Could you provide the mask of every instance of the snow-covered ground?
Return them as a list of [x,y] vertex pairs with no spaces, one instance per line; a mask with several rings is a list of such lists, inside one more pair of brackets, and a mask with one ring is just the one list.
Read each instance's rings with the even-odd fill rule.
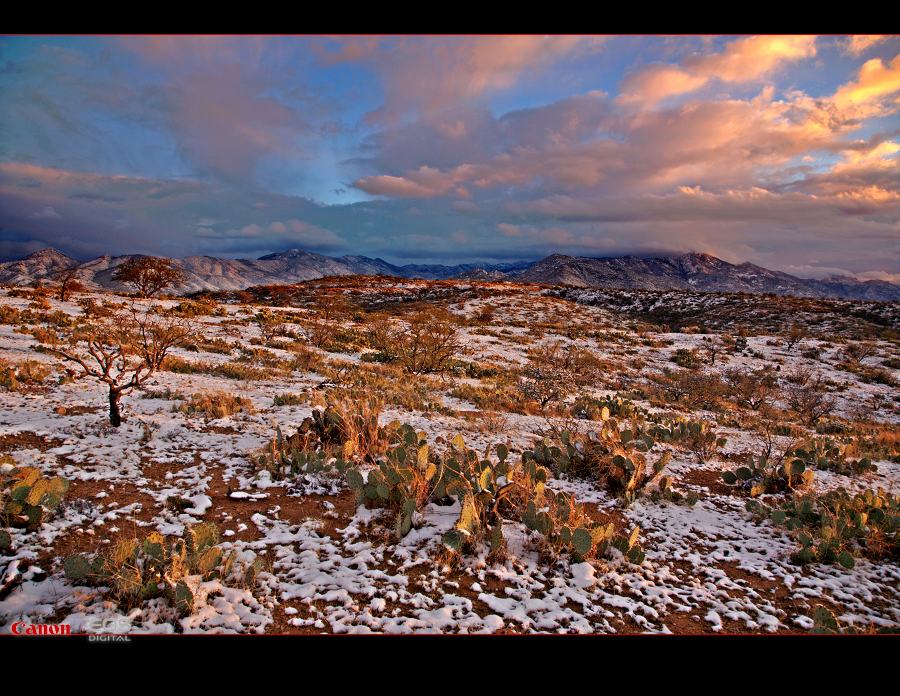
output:
[[[788,560],[797,543],[780,527],[752,521],[742,496],[714,482],[740,452],[754,451],[759,439],[733,422],[718,428],[730,440],[718,455],[699,465],[691,455],[675,450],[668,468],[677,489],[700,496],[694,507],[641,499],[628,507],[588,480],[562,479],[550,483],[594,509],[640,527],[646,558],[639,566],[620,559],[579,563],[541,559],[534,534],[518,523],[506,523],[507,553],[503,561],[489,561],[484,553],[448,566],[440,538],[456,521],[460,505],[427,505],[416,517],[412,532],[399,542],[391,540],[386,512],[357,505],[351,490],[331,480],[275,481],[254,466],[253,457],[272,440],[276,425],[289,435],[313,409],[312,399],[324,376],[300,371],[263,380],[236,380],[213,375],[159,371],[148,385],[123,397],[124,424],[116,429],[107,424],[105,386],[88,378],[57,384],[62,367],[51,355],[34,351],[37,341],[13,324],[0,324],[0,361],[48,363],[54,373],[40,385],[0,391],[0,453],[12,458],[3,467],[34,466],[72,482],[59,513],[34,532],[11,530],[13,554],[0,557],[0,584],[13,587],[0,601],[0,632],[16,621],[67,623],[77,632],[529,632],[784,632],[810,629],[814,607],[825,605],[847,626],[900,628],[900,569],[895,562],[859,559],[853,569],[815,564],[800,568]],[[528,364],[528,350],[558,342],[586,350],[615,368],[584,390],[599,395],[616,393],[605,385],[623,375],[635,385],[673,365],[671,357],[678,348],[700,348],[704,334],[658,333],[649,341],[612,309],[562,300],[507,286],[500,294],[472,295],[472,284],[458,285],[463,299],[449,309],[470,320],[488,307],[494,312],[489,327],[465,326],[460,332],[470,360],[512,369]],[[253,587],[237,587],[215,580],[199,585],[194,613],[182,618],[160,598],[128,612],[118,606],[102,588],[77,586],[66,579],[61,567],[65,553],[97,550],[124,536],[177,535],[200,521],[215,522],[222,535],[221,547],[248,565],[258,558],[263,569]],[[811,337],[790,352],[776,335],[750,336],[747,350],[708,368],[714,374],[731,367],[777,367],[782,375],[808,365],[837,387],[835,416],[849,418],[865,409],[869,420],[897,432],[900,416],[895,386],[864,382],[838,364],[835,338]],[[548,431],[547,418],[508,412],[493,430],[479,422],[477,405],[449,395],[457,385],[488,383],[474,378],[453,377],[429,382],[444,411],[423,413],[388,405],[381,414],[382,424],[397,419],[426,432],[431,443],[448,441],[459,432],[476,451],[503,440],[517,453]],[[881,488],[900,494],[900,464],[881,458],[876,471],[852,477],[816,471],[816,490]],[[178,411],[183,396],[217,389],[251,400],[254,411],[214,420]],[[254,324],[230,325],[226,320],[251,316],[241,305],[223,304],[228,316],[200,316],[203,335],[258,349],[259,329]],[[238,356],[178,349],[172,354],[184,360],[221,364]],[[304,395],[309,404],[274,406],[273,397],[287,392]],[[573,338],[531,325],[554,322],[581,329]],[[880,340],[872,365],[897,355],[896,344]],[[0,289],[0,305],[26,310],[30,302]],[[324,359],[359,364],[360,354],[314,351]],[[49,299],[52,308],[78,317],[80,305]],[[187,499],[192,505],[180,512],[165,505],[172,496]],[[426,282],[403,282],[392,289],[421,291]],[[229,491],[266,494],[229,498]],[[289,352],[271,349],[281,359]]]

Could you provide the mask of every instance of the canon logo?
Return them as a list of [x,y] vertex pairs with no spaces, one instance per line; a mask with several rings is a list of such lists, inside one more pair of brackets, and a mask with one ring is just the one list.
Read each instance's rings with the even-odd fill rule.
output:
[[67,624],[31,624],[23,622],[14,622],[11,626],[11,634],[19,636],[39,635],[44,636],[71,635],[71,626]]

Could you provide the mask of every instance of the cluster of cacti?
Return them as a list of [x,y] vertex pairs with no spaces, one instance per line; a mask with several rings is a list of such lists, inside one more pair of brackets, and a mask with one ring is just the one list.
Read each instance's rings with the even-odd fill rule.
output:
[[438,463],[432,460],[424,432],[416,432],[411,426],[404,424],[394,434],[394,442],[385,455],[377,463],[377,467],[369,471],[366,479],[356,467],[347,469],[347,483],[356,491],[358,501],[390,508],[397,511],[393,532],[398,540],[403,537],[412,529],[413,513],[429,499],[439,478]]
[[67,578],[76,583],[106,586],[110,587],[115,598],[130,608],[139,605],[146,600],[165,596],[182,615],[192,613],[194,606],[194,592],[191,581],[198,578],[203,581],[227,576],[232,562],[231,556],[226,557],[218,546],[219,536],[216,526],[210,522],[185,529],[183,536],[169,542],[159,532],[153,532],[141,542],[135,538],[119,540],[110,549],[92,556],[81,554],[68,556],[64,562],[64,570]]
[[850,476],[877,470],[876,466],[869,458],[855,459],[847,459],[845,455],[845,448],[827,438],[815,438],[794,449],[791,454],[795,461],[801,462],[808,468],[813,468],[831,471],[843,475]]
[[603,399],[598,399],[588,396],[579,396],[575,401],[572,407],[572,415],[577,418],[592,420],[600,420],[605,421],[612,417],[630,419],[641,415],[642,410],[630,400],[625,398],[608,396]]
[[650,434],[658,440],[668,443],[672,443],[695,454],[700,463],[704,463],[715,454],[718,448],[723,446],[727,443],[727,439],[718,435],[707,421],[698,421],[680,418],[669,422],[654,425],[650,430]]
[[900,498],[882,490],[865,492],[852,495],[842,488],[819,495],[810,494],[793,498],[776,507],[769,507],[755,500],[748,501],[747,508],[757,519],[767,519],[795,533],[801,548],[790,557],[793,562],[803,564],[814,562],[836,563],[851,569],[855,565],[854,557],[863,556],[874,559],[887,558],[897,560],[900,556],[900,540],[897,533],[900,526]]
[[330,405],[323,409],[315,409],[309,417],[305,418],[295,433],[287,438],[287,444],[290,449],[304,451],[320,451],[340,447],[344,444],[344,433],[346,429],[343,415]]
[[722,473],[722,478],[725,483],[731,485],[737,485],[748,492],[751,497],[755,497],[765,493],[777,493],[809,485],[813,479],[814,473],[802,460],[788,455],[780,461],[771,461],[765,456],[755,457],[751,456],[743,465],[733,470],[727,470]]
[[698,502],[699,496],[693,491],[684,494],[673,489],[670,476],[662,476],[659,480],[656,488],[650,491],[650,499],[655,502],[664,501],[686,505],[691,507]]
[[[258,469],[269,471],[274,479],[282,479],[287,476],[296,476],[302,473],[315,474],[334,472],[343,475],[350,467],[352,463],[342,456],[334,456],[329,449],[322,449],[320,441],[298,437],[299,433],[285,439],[280,426],[276,426],[276,433],[266,450],[255,458]],[[314,415],[322,412],[314,411]]]
[[809,633],[818,634],[834,634],[841,633],[841,628],[834,614],[824,606],[818,606],[813,615],[813,626]]
[[14,468],[0,483],[0,519],[0,526],[23,528],[32,531],[38,528],[47,515],[52,514],[60,504],[68,489],[70,483],[63,477],[44,478],[39,468],[33,467]]
[[592,521],[573,497],[565,493],[548,491],[542,482],[538,481],[524,506],[521,518],[526,527],[542,534],[548,547],[555,553],[567,552],[577,561],[608,555],[611,548],[617,548],[629,562],[640,564],[644,559],[644,552],[638,541],[640,529],[636,526],[629,536],[617,534],[613,523],[601,524]]
[[323,409],[314,409],[310,416],[304,419],[296,432],[287,439],[287,445],[290,449],[308,452],[333,451],[339,449],[346,460],[353,456],[373,462],[376,456],[384,452],[391,434],[401,425],[395,421],[385,426],[379,426],[379,419],[384,403],[375,397],[365,400],[338,399],[335,403],[330,403]]
[[425,435],[404,424],[394,432],[392,446],[367,476],[354,467],[346,473],[349,485],[356,490],[359,502],[389,508],[396,512],[393,528],[395,536],[400,539],[412,529],[413,513],[428,501],[445,502],[453,498],[460,503],[460,514],[455,524],[443,537],[444,546],[451,554],[475,549],[483,542],[488,542],[491,555],[499,554],[505,546],[503,530],[504,520],[519,521],[543,535],[549,548],[557,553],[566,552],[581,559],[605,554],[609,548],[616,547],[632,562],[640,563],[644,554],[637,544],[637,531],[627,538],[618,536],[613,525],[595,525],[570,495],[548,491],[546,485],[550,472],[530,453],[525,453],[518,464],[510,462],[508,448],[501,444],[487,450],[483,456],[468,448],[460,434],[453,438],[449,451],[442,457],[430,451]]
[[523,453],[523,460],[532,459],[556,472],[577,476],[596,478],[604,483],[607,489],[631,503],[647,485],[657,482],[670,457],[666,451],[648,468],[646,454],[654,445],[654,439],[646,431],[643,423],[633,419],[627,426],[620,428],[618,420],[611,418],[605,420],[600,430],[586,435],[564,431],[560,437],[561,448],[546,442],[536,444],[532,450]]
[[511,495],[527,488],[531,480],[521,483],[514,480],[521,477],[508,460],[508,448],[504,445],[498,445],[495,449],[498,461],[492,462],[487,451],[482,459],[474,450],[466,448],[462,436],[458,435],[451,442],[452,448],[443,462],[441,476],[435,491],[436,499],[451,495],[461,502],[461,512],[456,525],[444,535],[443,542],[448,549],[455,552],[474,547],[481,539],[489,538],[491,554],[497,554],[504,548],[503,525],[504,514],[512,515],[515,505]]

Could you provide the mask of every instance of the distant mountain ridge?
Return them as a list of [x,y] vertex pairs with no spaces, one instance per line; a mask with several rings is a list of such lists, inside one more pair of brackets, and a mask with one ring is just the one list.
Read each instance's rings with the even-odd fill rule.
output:
[[641,257],[633,256],[598,258],[576,257],[555,254],[537,262],[515,276],[518,281],[581,287],[658,290],[688,290],[704,292],[727,292],[764,293],[805,297],[830,297],[882,301],[900,301],[900,285],[878,280],[862,281],[847,277],[834,277],[821,280],[800,278],[783,272],[773,271],[751,263],[732,264],[709,254],[688,253],[674,256]]
[[[861,300],[900,301],[900,285],[878,280],[864,281],[842,276],[823,279],[804,279],[749,263],[732,264],[711,255],[699,253],[648,257],[633,256],[594,258],[554,254],[536,262],[394,265],[382,259],[348,255],[337,259],[296,248],[250,260],[195,256],[170,260],[185,273],[185,282],[174,289],[180,293],[208,290],[239,290],[256,285],[288,284],[329,276],[354,275],[384,275],[405,278],[439,279],[458,278],[476,281],[506,280],[551,285],[570,285],[575,287],[716,292],[768,293],[806,297],[835,297]],[[120,290],[125,288],[112,280],[116,267],[135,255],[105,256],[82,262],[49,247],[19,260],[0,263],[0,283],[20,285],[51,279],[55,272],[77,265],[77,278],[88,287]]]

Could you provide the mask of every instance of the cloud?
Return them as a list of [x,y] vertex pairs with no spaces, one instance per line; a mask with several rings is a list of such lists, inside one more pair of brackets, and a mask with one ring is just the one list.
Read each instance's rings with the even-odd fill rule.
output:
[[52,206],[46,206],[38,211],[32,213],[32,217],[36,219],[47,220],[54,219],[58,220],[63,218]]
[[854,35],[840,43],[843,53],[853,56],[859,56],[873,46],[883,42],[888,38],[886,35]]
[[840,109],[851,112],[857,117],[869,117],[895,111],[898,107],[897,99],[885,104],[885,100],[900,91],[900,53],[887,65],[878,57],[865,62],[860,69],[856,80],[841,86],[833,96],[832,101]]
[[620,254],[641,251],[705,251],[736,261],[852,272],[897,273],[900,232],[900,130],[892,117],[898,105],[896,37],[877,42],[851,39],[827,39],[819,52],[814,37],[683,38],[504,37],[130,37],[122,39],[2,39],[15,45],[0,73],[0,249],[27,249],[38,240],[82,257],[107,253],[257,255],[296,246],[324,253],[346,252],[422,262],[535,258],[548,253]]
[[[228,248],[233,251],[241,248],[254,249],[259,248],[261,239],[265,243],[280,248],[295,246],[322,251],[339,251],[347,248],[346,242],[333,232],[316,225],[297,219],[284,220],[261,225],[256,223],[249,224],[237,229],[233,228],[221,230],[200,226],[195,236],[204,248],[217,248],[228,242]],[[244,242],[236,246],[235,242]]]
[[120,44],[161,76],[142,86],[140,96],[145,108],[155,115],[159,123],[174,139],[179,152],[197,174],[239,185],[255,185],[258,166],[269,158],[301,158],[309,155],[306,146],[314,132],[313,125],[286,95],[285,86],[279,77],[281,72],[279,44],[262,37],[214,37],[159,36],[121,38]]
[[381,175],[362,178],[353,184],[358,188],[373,195],[407,198],[426,198],[445,193],[452,185],[452,181],[445,180],[438,171],[427,167],[423,167],[417,172],[411,173],[407,177],[401,176]]
[[525,76],[545,68],[577,51],[596,50],[604,41],[599,37],[525,35],[521,36],[403,38],[378,39],[368,38],[343,40],[336,51],[328,51],[320,47],[319,52],[327,62],[363,61],[380,76],[385,96],[384,105],[368,114],[370,123],[385,124],[396,123],[412,115],[430,115],[493,92],[509,89]]
[[[769,89],[752,99],[707,101],[628,115],[615,114],[602,94],[512,113],[482,127],[483,134],[503,134],[493,141],[502,143],[502,149],[483,148],[468,161],[447,158],[456,165],[441,169],[431,166],[364,177],[353,183],[356,187],[374,195],[423,198],[455,195],[490,189],[557,191],[587,190],[602,187],[611,190],[666,190],[685,183],[733,187],[754,181],[761,169],[779,167],[808,152],[818,150],[837,151],[846,146],[839,139],[848,126],[806,97],[777,101]],[[389,152],[374,161],[390,167]],[[475,140],[488,139],[487,135],[473,133]]]
[[649,107],[666,98],[696,91],[715,80],[727,83],[744,83],[758,81],[786,63],[816,56],[815,36],[754,36],[731,41],[721,53],[691,56],[679,66],[665,65],[652,65],[637,71],[626,78],[620,87],[620,102],[624,104],[636,104]]

